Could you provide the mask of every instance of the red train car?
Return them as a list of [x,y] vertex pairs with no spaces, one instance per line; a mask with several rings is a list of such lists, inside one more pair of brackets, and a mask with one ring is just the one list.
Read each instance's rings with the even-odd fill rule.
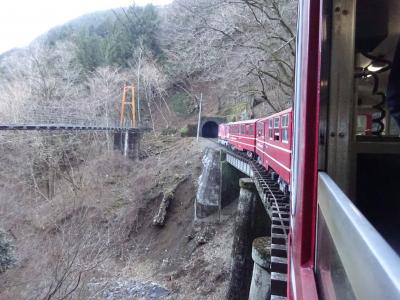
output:
[[258,119],[254,119],[252,120],[240,121],[231,123],[227,123],[226,126],[228,126],[228,142],[231,146],[231,147],[240,151],[245,151],[250,158],[254,155],[256,147],[256,123]]
[[226,124],[220,124],[218,127],[218,143],[219,143],[226,146],[227,145],[228,145],[229,130],[229,126]]
[[287,187],[290,183],[291,165],[292,128],[292,109],[288,109],[262,119],[259,119],[256,124],[257,128],[256,137],[256,153],[261,164],[267,169],[273,169],[280,177],[279,181],[282,187]]

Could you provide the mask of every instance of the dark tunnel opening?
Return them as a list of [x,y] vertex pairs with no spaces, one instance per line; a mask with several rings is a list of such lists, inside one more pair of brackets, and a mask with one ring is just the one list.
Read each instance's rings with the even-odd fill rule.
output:
[[216,122],[212,121],[208,121],[203,125],[201,135],[202,137],[213,138],[217,138],[218,136],[218,125]]

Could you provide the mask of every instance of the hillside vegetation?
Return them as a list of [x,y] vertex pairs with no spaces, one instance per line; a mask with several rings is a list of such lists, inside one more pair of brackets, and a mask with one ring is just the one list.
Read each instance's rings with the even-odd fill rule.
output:
[[[227,278],[229,264],[228,257],[232,218],[227,216],[225,226],[215,225],[200,229],[192,222],[196,182],[201,166],[201,151],[206,145],[195,143],[191,138],[181,139],[177,133],[188,124],[195,124],[201,96],[204,114],[225,116],[230,120],[260,116],[289,107],[292,98],[295,43],[296,1],[256,0],[178,0],[164,7],[130,7],[90,14],[53,29],[37,39],[27,48],[12,50],[0,56],[0,123],[62,123],[114,125],[118,122],[123,83],[135,84],[140,112],[140,125],[153,129],[144,138],[139,162],[129,161],[113,150],[113,135],[102,132],[2,132],[0,136],[0,299],[129,299],[136,287],[143,293],[155,290],[162,295],[167,289],[170,299],[187,299],[196,296],[200,299],[221,299]],[[151,223],[163,195],[172,189],[177,193],[165,228],[155,228]],[[162,287],[151,285],[157,281]]]

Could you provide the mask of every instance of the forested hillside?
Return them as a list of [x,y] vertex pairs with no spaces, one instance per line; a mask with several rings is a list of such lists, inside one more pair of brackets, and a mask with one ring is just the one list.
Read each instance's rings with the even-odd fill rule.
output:
[[[288,106],[292,98],[296,11],[296,1],[262,1],[180,0],[164,7],[129,7],[86,15],[50,31],[32,43],[31,47],[3,55],[0,64],[2,92],[0,97],[6,99],[12,95],[19,98],[0,110],[9,117],[18,118],[18,107],[27,101],[34,106],[45,101],[46,106],[60,106],[59,99],[68,107],[78,108],[81,117],[95,113],[114,121],[115,115],[105,115],[114,111],[109,106],[118,102],[118,95],[123,81],[133,81],[137,86],[145,108],[143,112],[146,119],[160,129],[171,125],[174,113],[188,118],[197,111],[199,94],[204,93],[213,113],[228,116],[234,119],[280,110]],[[88,104],[81,98],[92,98],[97,111],[83,107]],[[76,102],[80,105],[69,105]],[[26,80],[36,78],[41,80]]]

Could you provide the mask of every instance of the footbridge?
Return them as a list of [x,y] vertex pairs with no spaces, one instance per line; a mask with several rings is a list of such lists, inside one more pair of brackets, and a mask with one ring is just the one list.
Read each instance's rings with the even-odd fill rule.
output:
[[[136,160],[139,156],[140,140],[143,132],[151,130],[137,123],[137,118],[140,122],[140,116],[139,111],[136,107],[135,90],[133,85],[130,86],[125,84],[123,88],[121,107],[120,112],[107,112],[100,114],[88,111],[80,111],[79,108],[59,106],[46,107],[42,107],[29,110],[22,116],[15,116],[11,119],[6,118],[0,121],[0,131],[102,131],[109,132],[114,134],[114,149],[119,149],[124,155]],[[119,120],[116,119],[119,113]]]

